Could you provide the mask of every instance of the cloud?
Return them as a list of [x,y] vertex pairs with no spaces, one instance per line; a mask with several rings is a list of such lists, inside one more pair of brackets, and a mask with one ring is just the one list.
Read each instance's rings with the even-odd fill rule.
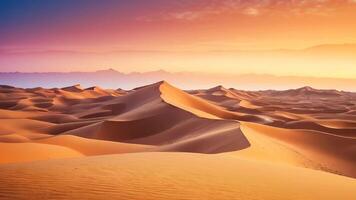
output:
[[200,19],[208,15],[217,14],[218,14],[221,12],[217,10],[201,10],[199,11],[187,11],[177,12],[171,13],[166,15],[166,19],[175,18],[173,19],[184,20],[191,20]]
[[350,3],[356,3],[356,0],[205,0],[196,4],[192,3],[188,3],[184,1],[180,4],[179,9],[167,11],[163,11],[158,14],[151,16],[140,17],[138,20],[148,21],[163,20],[180,20],[191,21],[203,19],[208,16],[226,14],[239,14],[253,17],[254,16],[258,16],[266,14],[283,13],[297,15],[317,15],[324,16],[328,15],[341,6],[350,6]]
[[252,16],[256,16],[260,14],[259,10],[255,8],[246,8],[243,12],[244,14]]
[[172,12],[171,17],[178,19],[193,20],[199,18],[201,15],[201,13],[189,11],[185,11],[183,12],[177,13],[173,13]]

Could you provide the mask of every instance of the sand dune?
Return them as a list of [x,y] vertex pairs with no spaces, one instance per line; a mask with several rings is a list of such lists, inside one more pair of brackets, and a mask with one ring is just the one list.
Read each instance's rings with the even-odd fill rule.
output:
[[355,188],[356,184],[353,179],[331,174],[307,169],[275,164],[271,164],[247,160],[225,155],[211,155],[176,153],[136,153],[131,154],[81,158],[52,161],[44,161],[27,164],[14,164],[0,165],[0,192],[3,196],[14,199],[26,198],[30,197],[36,199],[40,198],[71,199],[99,199],[103,198],[124,199],[140,199],[144,200],[169,199],[239,199],[253,200],[278,199],[295,200],[336,199],[351,200],[356,198]]
[[[71,137],[67,135],[74,135],[87,138],[104,140],[113,145],[112,141],[126,143],[130,146],[151,145],[156,146],[156,151],[182,151],[206,153],[216,153],[237,150],[248,147],[249,143],[240,131],[238,122],[223,120],[214,114],[235,116],[222,108],[206,101],[177,89],[165,82],[160,82],[137,89],[123,96],[118,96],[114,98],[105,98],[101,95],[112,97],[113,94],[97,87],[83,89],[78,85],[52,90],[56,94],[52,98],[64,100],[58,103],[65,107],[60,114],[56,104],[48,110],[46,114],[28,117],[35,120],[32,125],[41,124],[39,128],[27,128],[40,137],[26,137],[31,141],[48,143],[72,148],[86,155],[94,155],[107,154],[107,152],[118,153],[124,153],[134,151],[144,151],[145,148],[137,148],[143,150],[132,150],[121,147],[111,151],[112,147],[106,150],[99,149],[88,152],[88,141],[104,147],[105,141],[81,140],[76,137]],[[8,142],[14,142],[16,137],[12,135],[2,139]],[[96,98],[86,92],[101,92]],[[47,134],[54,135],[62,134],[64,138],[51,137]],[[86,146],[83,151],[78,148],[82,146]],[[32,91],[40,92],[40,88]],[[15,130],[15,134],[22,130]],[[35,94],[30,94],[32,99]],[[46,90],[47,94],[52,92]],[[18,142],[22,141],[17,137]],[[26,121],[31,119],[21,119]]]
[[51,198],[61,199],[76,198],[97,198],[101,195],[110,195],[114,198],[125,199],[297,199],[355,199],[354,191],[356,172],[356,117],[353,113],[356,109],[356,94],[332,90],[319,90],[308,87],[284,91],[242,91],[219,86],[205,90],[183,91],[164,81],[126,91],[122,90],[103,89],[97,86],[83,89],[80,85],[52,89],[36,88],[26,89],[0,85],[0,163],[18,163],[16,164],[0,164],[0,171],[0,186],[1,197],[23,198],[31,194],[34,199],[44,194]]
[[[249,145],[240,131],[238,122],[226,121],[216,121],[216,117],[205,116],[196,116],[195,108],[187,110],[178,107],[187,101],[192,106],[198,105],[200,102],[205,104],[204,109],[217,109],[219,108],[207,102],[180,91],[180,98],[166,100],[164,96],[174,95],[179,90],[171,86],[164,82],[159,83],[136,89],[137,90],[121,98],[116,99],[111,102],[117,105],[125,105],[121,114],[115,117],[106,120],[95,125],[90,131],[86,128],[69,131],[65,133],[89,138],[112,141],[134,143],[138,144],[159,145],[163,147],[158,150],[173,151],[178,151],[208,153],[217,153],[245,148]],[[216,124],[209,128],[205,128],[207,124]],[[223,138],[227,138],[218,142],[214,142],[219,138]],[[211,145],[203,145],[209,143]]]

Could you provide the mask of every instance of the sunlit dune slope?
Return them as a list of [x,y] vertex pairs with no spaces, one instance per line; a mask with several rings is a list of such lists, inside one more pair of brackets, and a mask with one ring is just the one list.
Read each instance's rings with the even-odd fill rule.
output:
[[100,199],[105,196],[114,199],[140,199],[144,200],[155,199],[220,199],[271,200],[275,199],[296,200],[335,199],[352,200],[356,198],[355,188],[356,183],[353,179],[318,171],[275,164],[270,164],[240,159],[233,156],[177,153],[137,153],[128,154],[49,161],[43,161],[26,164],[14,164],[0,165],[0,192],[3,196],[14,199],[28,198],[35,199],[44,198],[67,199]]

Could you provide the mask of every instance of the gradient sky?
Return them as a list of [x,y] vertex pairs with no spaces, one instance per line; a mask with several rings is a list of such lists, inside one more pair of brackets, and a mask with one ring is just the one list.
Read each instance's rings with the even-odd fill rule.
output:
[[[163,69],[171,71],[206,71],[210,72],[225,71],[236,73],[269,73],[279,75],[297,75],[343,77],[355,76],[356,72],[353,58],[343,59],[338,58],[325,62],[323,55],[312,59],[301,57],[278,55],[266,55],[260,60],[259,50],[292,49],[302,49],[318,45],[356,43],[356,0],[169,0],[38,0],[0,0],[0,71],[85,71],[111,67],[124,72]],[[248,56],[235,53],[239,50],[249,50],[257,53]],[[218,52],[211,56],[210,52]],[[319,74],[322,69],[326,69]]]

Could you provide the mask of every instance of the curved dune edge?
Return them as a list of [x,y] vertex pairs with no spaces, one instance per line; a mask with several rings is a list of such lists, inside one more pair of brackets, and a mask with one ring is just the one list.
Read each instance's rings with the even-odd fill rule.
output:
[[35,199],[43,197],[61,199],[101,199],[104,195],[114,199],[135,199],[139,200],[176,199],[216,199],[273,200],[277,199],[294,200],[336,199],[351,200],[356,198],[355,188],[356,182],[349,178],[322,172],[289,166],[274,164],[269,164],[241,159],[226,155],[207,155],[179,153],[137,153],[117,155],[88,157],[73,159],[45,161],[30,163],[0,165],[0,191],[3,197],[15,199],[31,197]]
[[241,124],[241,129],[251,144],[250,148],[234,153],[243,157],[244,157],[267,161],[278,162],[290,165],[305,167],[353,177],[356,177],[354,167],[356,163],[356,159],[354,156],[356,151],[355,144],[355,139],[335,136],[320,132],[307,130],[294,130],[278,128],[253,123],[243,122]]
[[190,95],[170,85],[164,81],[159,83],[159,90],[161,94],[160,96],[163,100],[169,104],[173,105],[184,110],[186,110],[200,117],[214,119],[221,119],[221,115],[225,114],[220,107],[210,104],[203,100],[197,97],[193,96]]

